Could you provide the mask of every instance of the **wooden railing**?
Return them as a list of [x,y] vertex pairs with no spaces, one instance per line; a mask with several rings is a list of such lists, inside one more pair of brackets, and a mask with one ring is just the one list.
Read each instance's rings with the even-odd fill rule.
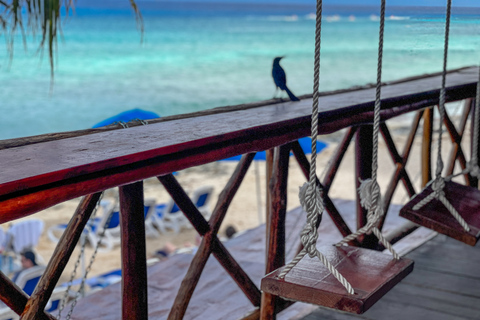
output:
[[[0,299],[24,319],[54,319],[43,311],[102,192],[110,188],[119,187],[121,213],[123,319],[144,319],[148,318],[143,189],[142,180],[156,176],[191,222],[203,239],[184,279],[170,312],[169,319],[181,319],[184,315],[193,292],[209,256],[213,254],[246,295],[255,310],[247,318],[271,319],[276,312],[289,304],[260,291],[219,240],[217,234],[228,208],[256,152],[268,149],[269,198],[266,273],[285,264],[285,241],[286,189],[289,155],[292,150],[306,177],[310,165],[296,140],[310,134],[311,98],[305,95],[300,102],[272,100],[261,103],[216,109],[189,115],[169,117],[121,130],[114,126],[104,128],[19,139],[0,142],[0,161],[3,169],[0,178],[0,223],[27,216],[67,200],[84,196],[59,242],[38,285],[30,298],[0,272]],[[326,210],[343,236],[351,232],[327,193],[350,142],[355,137],[357,178],[370,178],[370,174],[374,87],[365,87],[326,93],[320,97],[319,133],[324,134],[348,128],[327,170],[323,181]],[[384,207],[388,208],[397,185],[401,180],[410,196],[417,192],[405,168],[420,121],[424,119],[423,180],[429,181],[432,112],[430,108],[439,102],[440,76],[436,74],[386,83],[382,89],[382,108],[381,117],[383,121],[411,112],[416,112],[406,146],[402,152],[397,151],[386,123],[382,123],[381,132],[396,167],[385,195]],[[210,221],[206,221],[171,173],[182,169],[215,161],[239,154],[245,154],[219,197]],[[447,102],[474,98],[478,73],[477,68],[465,68],[449,72],[447,83]],[[456,158],[463,167],[466,160],[460,144],[470,110],[468,103],[458,132],[447,117],[445,121],[455,147],[450,160],[449,171],[453,171]],[[369,235],[352,244],[379,249],[375,236]],[[357,210],[357,227],[364,226],[366,219],[365,211],[358,203]],[[467,176],[467,184],[476,185],[477,181]]]

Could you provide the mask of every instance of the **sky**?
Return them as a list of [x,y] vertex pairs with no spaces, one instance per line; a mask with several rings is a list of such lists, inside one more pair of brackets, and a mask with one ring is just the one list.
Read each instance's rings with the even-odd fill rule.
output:
[[[184,2],[215,2],[238,3],[272,3],[285,4],[289,3],[298,4],[311,4],[317,2],[314,0],[207,0],[209,1],[201,0],[188,0]],[[446,6],[446,0],[388,0],[386,5],[393,6]],[[376,5],[380,3],[380,0],[323,0],[324,5],[331,4],[340,5],[344,4],[357,5]],[[453,6],[472,7],[480,7],[480,0],[453,0],[452,4]],[[168,2],[178,2],[178,0],[161,0]],[[139,0],[142,1],[159,1],[157,0]]]

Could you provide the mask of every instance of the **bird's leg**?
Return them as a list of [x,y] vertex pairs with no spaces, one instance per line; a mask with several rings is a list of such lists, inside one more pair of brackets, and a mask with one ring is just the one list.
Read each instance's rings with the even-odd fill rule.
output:
[[272,99],[276,99],[278,88],[277,86],[275,89],[275,91]]

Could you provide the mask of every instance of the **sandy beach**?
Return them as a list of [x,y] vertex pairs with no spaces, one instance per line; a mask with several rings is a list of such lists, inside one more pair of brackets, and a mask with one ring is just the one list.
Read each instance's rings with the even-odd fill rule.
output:
[[[265,222],[265,161],[257,161],[252,164],[243,182],[230,207],[220,230],[220,236],[224,236],[224,231],[227,226],[232,225],[239,231],[255,227]],[[238,163],[222,161],[191,168],[178,172],[177,179],[187,192],[191,192],[201,186],[210,185],[214,187],[214,194],[210,206],[212,210],[218,197]],[[45,228],[36,250],[47,262],[55,248],[55,243],[48,239],[47,231],[51,226],[61,223],[67,223],[73,214],[79,202],[79,198],[59,204],[27,218],[41,218],[45,223]],[[331,198],[355,199],[356,195],[354,179],[355,175],[354,158],[354,145],[351,143],[335,179],[329,194]],[[147,256],[152,257],[155,251],[161,248],[167,243],[171,243],[180,248],[189,243],[195,243],[197,232],[193,229],[183,229],[178,235],[171,232],[162,234],[157,238],[147,238]],[[106,252],[98,252],[89,272],[89,277],[113,270],[121,267],[120,255],[120,247],[116,246],[113,250]],[[290,163],[288,182],[288,210],[299,207],[298,189],[306,180],[301,172],[297,163],[292,155]],[[393,173],[394,166],[383,139],[380,139],[379,150],[379,167],[378,171],[379,183],[384,192]],[[323,176],[324,170],[335,151],[336,147],[343,136],[343,131],[320,137],[320,140],[327,142],[328,146],[318,155],[317,162],[318,174]],[[411,179],[418,191],[420,182],[420,139],[421,132],[419,131],[410,156],[407,168]],[[153,198],[158,203],[168,202],[169,196],[157,179],[149,179],[144,182],[145,198]],[[406,140],[411,120],[407,119],[403,121],[397,121],[395,127],[391,126],[391,132],[400,153]],[[76,260],[80,251],[78,245],[59,283],[67,281],[70,277]],[[395,193],[392,203],[403,204],[408,198],[402,186]],[[89,264],[94,249],[88,243],[85,249],[85,264]],[[107,191],[104,198],[114,200],[117,191],[113,189]],[[449,137],[445,134],[445,155],[450,151]],[[260,214],[257,202],[257,191],[261,198]],[[260,190],[257,189],[257,177],[260,183]],[[81,272],[78,269],[76,279]],[[3,228],[9,228],[6,223]]]

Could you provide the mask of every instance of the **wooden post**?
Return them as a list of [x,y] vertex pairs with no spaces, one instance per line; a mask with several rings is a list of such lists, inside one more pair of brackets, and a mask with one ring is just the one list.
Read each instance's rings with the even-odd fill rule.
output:
[[[266,156],[266,162],[265,166],[266,170],[266,188],[265,192],[266,196],[266,208],[265,215],[266,221],[265,219],[266,234],[268,235],[270,230],[271,204],[271,197],[269,187],[270,181],[272,177],[273,166],[274,154],[274,149],[265,150]],[[266,248],[268,248],[268,236],[266,238]],[[268,250],[266,250],[266,254],[265,259],[268,260]]]
[[423,120],[423,129],[422,152],[421,164],[422,172],[422,188],[430,181],[432,177],[431,168],[432,168],[431,163],[432,135],[433,129],[433,114],[434,110],[433,107],[425,109]]
[[[288,144],[280,147],[275,148],[274,163],[272,173],[272,177],[269,184],[270,202],[269,210],[270,214],[269,229],[267,235],[267,251],[266,272],[267,274],[284,265],[285,263],[285,226],[287,195],[287,182],[290,147]],[[261,319],[276,319],[276,312],[275,312],[277,297],[266,293],[262,293],[261,308],[260,315]]]
[[119,187],[120,203],[121,237],[122,271],[122,319],[148,319],[147,279],[146,256],[145,231],[144,210],[143,182],[141,181],[125,186]]
[[37,319],[45,308],[52,293],[74,250],[75,246],[78,242],[85,227],[101,196],[101,192],[85,196],[81,201],[75,213],[61,237],[59,242],[42,276],[37,284],[33,293],[28,301],[25,311],[22,315],[21,319]]
[[[372,139],[373,135],[373,126],[371,125],[360,126],[357,132],[356,137],[355,154],[356,162],[355,160],[356,178],[356,190],[360,187],[361,181],[368,179],[372,177],[372,157],[373,143]],[[366,225],[368,211],[361,206],[359,194],[356,191],[357,201],[357,229],[359,229]],[[358,237],[362,247],[369,248],[375,248],[378,243],[378,239],[373,234],[369,235],[365,235]]]
[[[478,112],[475,107],[476,107],[476,100],[474,99],[467,99],[466,103],[470,103],[471,109],[470,107],[471,113],[471,122],[470,126],[471,140],[470,138],[471,144],[471,155],[473,155],[474,150],[473,148],[475,124],[475,112]],[[473,176],[470,177],[472,187],[478,188],[479,183],[477,178]],[[477,159],[480,159],[480,147],[477,154]]]

